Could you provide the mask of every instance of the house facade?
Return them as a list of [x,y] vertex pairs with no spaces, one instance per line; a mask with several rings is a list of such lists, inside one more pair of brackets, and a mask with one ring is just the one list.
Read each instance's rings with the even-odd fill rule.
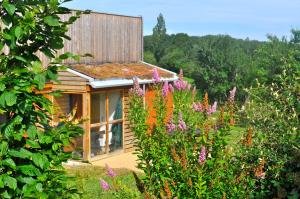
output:
[[[64,71],[59,71],[58,82],[48,83],[44,91],[45,95],[49,92],[59,90],[63,94],[59,97],[48,96],[54,105],[55,113],[53,116],[53,123],[59,122],[59,117],[69,113],[76,108],[76,117],[85,119],[82,125],[84,132],[84,136],[76,139],[68,150],[72,150],[78,157],[91,162],[114,154],[132,151],[134,146],[134,136],[130,129],[128,120],[129,98],[129,90],[133,84],[132,77],[137,77],[145,93],[145,104],[151,96],[151,90],[149,86],[152,82],[152,72],[156,68],[163,81],[173,82],[177,79],[176,74],[153,65],[143,62],[143,22],[142,17],[127,16],[92,12],[93,13],[83,15],[71,26],[68,35],[73,39],[70,41],[65,41],[65,47],[59,53],[69,52],[80,55],[91,54],[93,57],[82,57],[79,61],[67,60],[63,63],[69,68]],[[40,55],[44,63],[49,62],[46,58]],[[71,15],[65,15],[61,17],[67,19]]]

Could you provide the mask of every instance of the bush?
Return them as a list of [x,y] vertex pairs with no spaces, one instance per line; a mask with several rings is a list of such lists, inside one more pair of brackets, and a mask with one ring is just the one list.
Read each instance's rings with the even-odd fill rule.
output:
[[[230,134],[230,125],[234,125],[234,102],[235,88],[231,91],[229,101],[217,111],[217,102],[210,106],[208,96],[206,93],[202,102],[196,101],[196,89],[192,91],[189,84],[183,80],[182,73],[179,79],[173,85],[166,83],[161,83],[156,70],[154,72],[154,83],[152,88],[156,94],[152,102],[153,106],[148,105],[144,109],[143,94],[136,79],[134,81],[134,87],[131,91],[130,114],[131,127],[136,137],[136,152],[139,160],[138,167],[145,172],[145,176],[142,180],[144,185],[146,198],[154,197],[165,198],[237,198],[246,198],[248,189],[243,183],[243,177],[237,178],[235,174],[237,170],[231,162],[231,154],[230,149],[227,145],[225,137]],[[168,107],[168,103],[170,92],[173,97],[172,101],[173,105],[172,111]]]
[[[53,0],[49,1],[44,0],[38,1],[11,1],[5,0],[0,3],[1,28],[0,33],[0,114],[5,117],[6,121],[0,124],[0,198],[65,198],[78,197],[77,190],[67,185],[68,178],[61,164],[70,158],[72,154],[64,152],[63,147],[69,145],[70,139],[81,134],[82,130],[71,122],[67,120],[55,127],[50,126],[52,110],[52,104],[44,95],[38,94],[44,87],[46,82],[57,79],[57,65],[65,58],[72,57],[70,53],[62,55],[56,59],[52,59],[57,51],[63,47],[63,39],[68,38],[66,34],[69,25],[73,23],[79,16],[80,12],[66,21],[61,21],[58,15],[71,12],[66,8],[60,6],[62,1]],[[43,66],[40,60],[35,54],[39,51],[53,61],[47,67]],[[5,45],[8,50],[4,54],[2,50]]]
[[245,139],[247,144],[242,147],[239,158],[244,164],[244,169],[252,176],[252,189],[255,190],[252,195],[256,198],[284,198],[288,197],[295,198],[299,198],[300,186],[300,166],[299,162],[300,156],[300,147],[299,120],[300,104],[299,87],[300,68],[299,59],[294,59],[300,56],[298,51],[291,51],[289,56],[283,59],[283,73],[277,76],[271,84],[267,85],[258,83],[257,87],[246,90],[250,96],[246,106],[246,112],[248,125],[253,127],[253,133],[248,131],[248,135]]

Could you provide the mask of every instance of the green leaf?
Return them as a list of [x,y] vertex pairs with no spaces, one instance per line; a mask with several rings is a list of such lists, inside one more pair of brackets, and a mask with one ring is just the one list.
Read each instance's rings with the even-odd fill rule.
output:
[[7,2],[3,2],[3,6],[8,13],[9,15],[13,15],[15,13],[16,7],[14,5]]
[[41,148],[38,142],[31,140],[27,139],[26,142],[26,144],[30,146],[32,148]]
[[36,74],[41,72],[42,70],[42,63],[40,61],[36,61],[32,63],[32,68],[34,73],[36,73]]
[[6,87],[4,84],[0,83],[0,91],[4,91]]
[[11,156],[23,159],[30,159],[32,155],[33,154],[29,151],[25,149],[21,148],[20,151],[15,150],[11,150],[9,151],[9,155],[11,155]]
[[49,166],[49,162],[47,157],[45,155],[39,154],[34,154],[32,158],[33,161],[35,165],[41,168],[42,169],[44,169],[48,167]]
[[15,170],[16,169],[16,165],[14,161],[10,158],[4,160],[3,159],[2,164],[8,166],[13,169]]
[[15,56],[16,59],[25,63],[27,63],[27,60],[24,58],[20,56]]
[[16,104],[17,97],[15,93],[11,92],[5,92],[1,95],[3,95],[7,106],[12,106]]
[[17,26],[15,29],[14,33],[17,39],[19,39],[20,38],[22,34],[22,30],[20,26]]
[[33,165],[21,165],[23,166],[18,166],[18,169],[24,174],[30,176],[37,176],[41,175],[41,174],[38,168],[37,168]]
[[30,128],[27,129],[27,134],[29,138],[34,139],[37,134],[37,130],[36,126],[32,125],[28,127]]
[[14,190],[17,188],[17,180],[16,179],[9,176],[4,176],[3,179],[5,185]]
[[0,157],[6,155],[8,148],[8,143],[4,141],[1,141],[0,146]]
[[44,74],[37,74],[34,79],[38,85],[38,89],[41,90],[44,88],[46,82],[46,78],[45,78]]
[[52,26],[59,26],[60,24],[58,19],[52,16],[46,16],[44,19],[44,21],[47,25]]

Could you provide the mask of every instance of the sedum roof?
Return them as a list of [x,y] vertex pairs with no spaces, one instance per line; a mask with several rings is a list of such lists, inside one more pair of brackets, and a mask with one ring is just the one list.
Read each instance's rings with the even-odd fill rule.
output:
[[156,67],[159,74],[162,78],[173,78],[175,77],[174,73],[171,72],[152,65],[150,64],[139,62],[141,63],[126,63],[124,64],[116,63],[94,64],[81,64],[73,65],[69,66],[69,68],[80,73],[95,79],[101,80],[110,79],[130,79],[130,81],[133,77],[137,77],[140,79],[152,79],[154,67],[155,69]]

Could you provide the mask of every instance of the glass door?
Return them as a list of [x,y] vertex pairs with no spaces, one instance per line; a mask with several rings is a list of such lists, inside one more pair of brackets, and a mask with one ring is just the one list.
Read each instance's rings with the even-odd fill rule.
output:
[[122,95],[122,91],[116,91],[112,92],[109,92],[93,94],[91,96],[91,138],[91,157],[95,157],[99,155],[108,154],[114,152],[123,148],[123,129],[122,131],[123,118]]

